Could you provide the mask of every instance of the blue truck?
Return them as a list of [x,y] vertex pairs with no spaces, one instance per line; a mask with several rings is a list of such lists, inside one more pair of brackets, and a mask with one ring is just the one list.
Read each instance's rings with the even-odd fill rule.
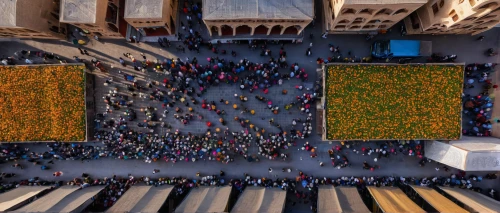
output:
[[371,48],[371,53],[374,58],[382,59],[401,58],[413,58],[425,56],[430,56],[432,53],[432,41],[407,40],[389,40],[387,41],[375,41]]

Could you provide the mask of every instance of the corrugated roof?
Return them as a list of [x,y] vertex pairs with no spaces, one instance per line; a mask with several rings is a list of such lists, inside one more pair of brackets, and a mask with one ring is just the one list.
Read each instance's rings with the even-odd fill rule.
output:
[[318,213],[324,213],[333,212],[337,213],[338,212],[342,212],[342,211],[335,188],[331,185],[326,185],[322,186],[318,186],[318,202],[317,207]]
[[424,213],[426,212],[422,209],[411,200],[405,194],[401,189],[394,187],[377,187],[369,186],[368,189],[373,198],[383,212],[398,213],[403,212],[408,213],[412,212],[419,213]]
[[225,212],[228,202],[231,191],[231,187],[227,186],[222,187],[200,187],[192,189],[187,196],[177,208],[174,212],[179,213],[183,212],[184,213],[207,212],[215,213],[220,212]]
[[43,191],[48,189],[51,187],[43,186],[21,186],[17,188],[4,193],[0,194],[0,211],[6,211],[15,206],[31,198],[32,197],[37,195]]
[[62,0],[61,3],[60,22],[77,23],[96,23],[97,0]]
[[366,206],[361,198],[358,191],[356,187],[335,187],[336,192],[339,202],[341,206],[342,212],[347,213],[367,213],[371,212]]
[[468,190],[456,188],[442,187],[438,187],[442,190],[448,194],[471,208],[476,212],[500,212],[500,202],[486,196],[482,194]]
[[203,20],[239,19],[247,18],[254,19],[289,19],[312,20],[314,16],[314,5],[313,0],[203,0]]
[[58,203],[62,201],[65,197],[79,189],[81,188],[77,186],[70,186],[66,185],[68,186],[62,186],[51,192],[34,201],[27,205],[15,211],[18,212],[45,212],[56,205]]
[[279,213],[283,212],[286,199],[286,191],[276,188],[252,187],[247,187],[239,198],[237,202],[231,211],[232,212],[258,213]]
[[466,213],[469,212],[465,210],[456,204],[445,197],[435,190],[428,187],[416,186],[411,186],[419,195],[435,209],[439,212],[454,213]]
[[125,7],[124,18],[162,18],[163,0],[126,0],[125,3]]
[[17,0],[0,0],[0,27],[16,27],[16,8]]
[[104,189],[104,186],[91,186],[93,187],[88,187],[75,191],[67,196],[62,200],[48,210],[46,211],[49,212],[72,212],[79,208],[86,202],[94,196],[98,194],[100,191]]
[[132,186],[107,212],[136,212],[149,213],[158,212],[166,200],[170,193],[174,187],[169,185],[166,185],[157,187],[149,186]]

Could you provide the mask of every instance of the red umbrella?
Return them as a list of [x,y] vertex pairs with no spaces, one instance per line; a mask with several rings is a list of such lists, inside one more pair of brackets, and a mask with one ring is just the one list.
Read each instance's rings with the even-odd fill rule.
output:
[[213,124],[209,121],[206,122],[207,127],[211,127],[212,125]]
[[206,104],[202,104],[202,108],[204,109],[208,106]]
[[370,168],[371,171],[375,171],[374,170],[373,166],[372,168]]

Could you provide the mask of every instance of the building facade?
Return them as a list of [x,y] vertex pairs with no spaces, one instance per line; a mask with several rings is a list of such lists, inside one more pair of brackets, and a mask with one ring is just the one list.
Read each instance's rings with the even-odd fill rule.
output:
[[176,33],[175,24],[177,13],[177,1],[173,0],[125,0],[125,9],[124,18],[130,25],[138,30],[145,36],[158,36],[173,35]]
[[428,2],[425,0],[323,0],[324,8],[324,24],[327,32],[332,33],[351,33],[375,31],[387,30],[388,29],[398,22],[402,20],[411,13]]
[[0,37],[34,38],[64,38],[66,34],[66,25],[59,22],[59,0],[38,0],[34,1],[30,0],[0,0]]
[[405,19],[405,23],[408,34],[470,34],[474,35],[490,29],[500,23],[500,0],[432,0]]
[[60,22],[73,25],[93,35],[110,38],[118,38],[123,37],[120,33],[119,15],[120,5],[120,0],[61,0],[61,11]]
[[314,18],[314,5],[313,0],[203,0],[203,20],[207,27],[211,38],[229,38],[233,37],[246,38],[258,37],[263,38],[271,37],[276,38],[283,38],[289,35],[296,37],[301,34],[304,29]]

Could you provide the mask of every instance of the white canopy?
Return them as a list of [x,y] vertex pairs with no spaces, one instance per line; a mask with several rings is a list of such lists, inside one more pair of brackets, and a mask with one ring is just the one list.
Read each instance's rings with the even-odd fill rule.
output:
[[196,213],[209,212],[214,213],[223,212],[227,212],[227,207],[229,198],[231,191],[231,187],[227,186],[222,187],[200,187],[192,189],[187,196],[177,208],[174,212],[177,213]]
[[116,212],[158,212],[166,200],[173,188],[173,186],[167,185],[155,187],[149,186],[143,185],[145,186],[132,186],[107,212],[111,213]]
[[0,194],[0,210],[1,212],[10,210],[14,207],[37,195],[42,192],[50,188],[51,187],[43,186],[21,186],[17,188],[4,193]]
[[488,137],[468,137],[464,136],[460,141],[453,141],[448,143],[436,141],[427,141],[425,144],[425,156],[433,160],[464,171],[496,171],[500,170],[500,146],[500,139]]
[[285,204],[286,198],[286,191],[276,188],[252,187],[250,186],[245,189],[235,205],[231,211],[231,212],[258,213],[279,213],[283,212]]

